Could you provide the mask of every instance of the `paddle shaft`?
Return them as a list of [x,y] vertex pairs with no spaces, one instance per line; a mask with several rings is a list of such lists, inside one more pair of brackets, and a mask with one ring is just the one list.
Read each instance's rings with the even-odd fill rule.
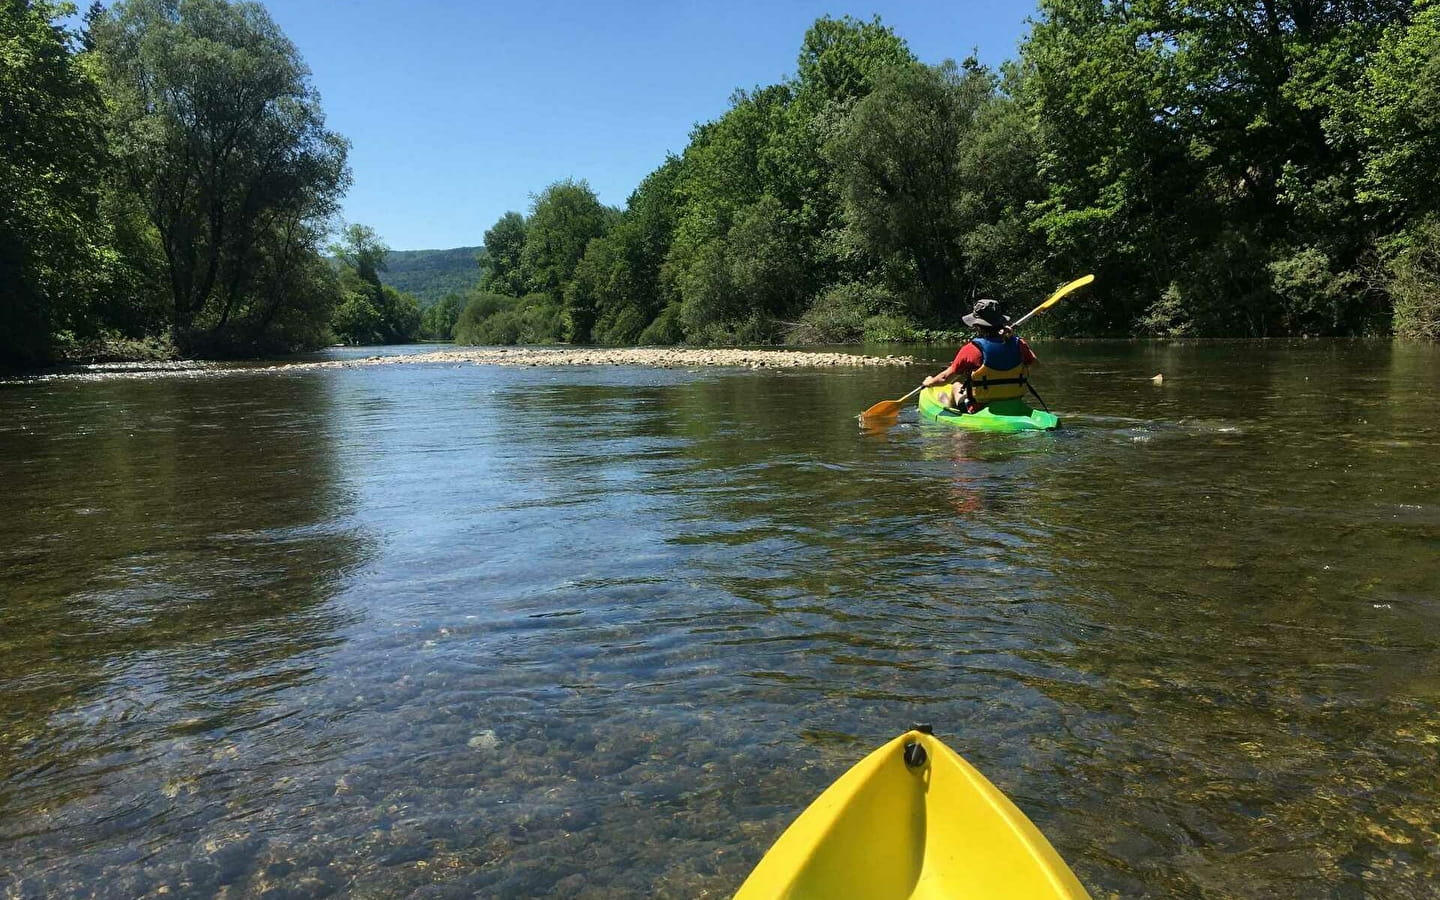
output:
[[923,389],[923,384],[900,399],[893,401],[882,401],[869,408],[860,414],[860,419],[873,418],[888,418],[897,415],[905,401],[909,399]]
[[1016,329],[1041,311],[1042,311],[1043,307],[1031,311],[1006,327],[1013,332]]

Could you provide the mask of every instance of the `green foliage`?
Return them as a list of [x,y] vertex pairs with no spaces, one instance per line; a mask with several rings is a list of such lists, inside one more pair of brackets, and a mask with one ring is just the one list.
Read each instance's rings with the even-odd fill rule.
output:
[[462,295],[451,293],[422,311],[419,336],[426,340],[437,340],[444,341],[453,339],[456,322],[466,303]]
[[103,108],[87,63],[71,51],[69,34],[50,22],[64,11],[60,5],[44,2],[7,2],[0,5],[0,366],[44,362],[51,354],[51,333],[85,330],[87,317],[113,263],[112,236],[100,212],[106,158],[100,124]]
[[1179,338],[1191,334],[1192,326],[1180,288],[1177,284],[1172,283],[1144,312],[1137,323],[1137,329],[1140,333],[1157,337]]
[[917,325],[915,321],[903,315],[881,314],[868,317],[862,324],[861,339],[868,343],[926,342],[924,330]]
[[69,332],[57,333],[55,342],[58,355],[71,362],[97,363],[135,361],[166,361],[176,359],[180,353],[166,335],[152,337],[134,338],[113,330],[100,329],[86,339],[79,339]]
[[0,3],[0,358],[10,362],[39,360],[51,351],[170,333],[187,352],[257,353],[318,344],[330,330],[357,343],[454,336],[463,342],[734,343],[942,339],[979,294],[1023,305],[1084,271],[1098,274],[1095,288],[1036,319],[1034,330],[1057,334],[1249,335],[1374,333],[1434,336],[1440,181],[1440,4],[1437,0],[1287,0],[1238,6],[1219,0],[1043,0],[1017,61],[992,71],[972,61],[924,66],[879,19],[819,18],[801,39],[794,77],[734,93],[730,107],[641,183],[623,211],[605,208],[584,181],[558,181],[536,194],[529,216],[510,211],[485,233],[482,250],[389,252],[373,231],[353,225],[331,266],[317,254],[348,181],[345,141],[327,130],[302,60],[259,5],[218,0],[124,0],[91,12],[81,43],[52,23],[62,8],[50,2]]
[[339,277],[340,300],[331,321],[333,333],[348,344],[387,344],[413,341],[420,333],[422,317],[415,297],[381,283],[380,272],[384,270],[389,251],[374,229],[353,223],[344,229],[340,241],[330,248],[342,265]]
[[460,247],[444,250],[389,251],[385,257],[385,283],[414,296],[424,309],[452,294],[462,294],[478,286],[486,265],[484,247]]
[[671,298],[661,273],[673,237],[678,201],[675,190],[680,174],[680,159],[671,156],[659,169],[647,176],[629,199],[626,211],[608,233],[591,241],[566,291],[566,302],[573,308],[593,309],[595,318],[590,337],[595,343],[613,345],[636,343]]
[[651,324],[640,333],[637,344],[650,346],[679,344],[683,342],[684,336],[679,320],[679,303],[671,303],[666,306]]
[[904,305],[886,288],[873,284],[853,282],[833,286],[808,306],[798,321],[789,325],[785,333],[785,342],[792,344],[831,344],[860,342],[866,338],[868,321],[891,317],[891,313]]
[[905,67],[916,60],[905,43],[876,17],[867,23],[844,15],[838,19],[823,16],[811,26],[803,37],[798,62],[798,96],[802,105],[813,107],[834,103],[846,106],[870,93],[875,87],[877,79],[892,68]]
[[1361,88],[1346,98],[1350,103],[1337,110],[1329,122],[1332,132],[1363,147],[1359,197],[1375,216],[1394,224],[1440,212],[1440,4],[1429,0],[1416,5],[1417,13],[1411,23],[1396,22],[1388,28],[1367,70]]
[[222,329],[212,332],[214,343],[209,351],[216,354],[239,353],[271,355],[300,349],[321,347],[331,339],[330,323],[336,306],[344,300],[341,280],[325,259],[312,248],[320,246],[320,233],[308,230],[290,244],[291,255],[266,255],[259,260],[253,273],[254,282],[252,319],[239,322],[229,334]]
[[1388,289],[1394,300],[1394,332],[1400,336],[1434,341],[1440,339],[1440,218],[1430,218],[1414,225],[1396,244],[1397,251],[1387,265]]
[[588,342],[596,312],[589,296],[583,293],[566,296],[566,290],[591,240],[604,234],[618,216],[618,212],[604,207],[586,182],[567,179],[550,185],[536,196],[526,226],[525,240],[521,255],[521,270],[529,290],[545,295],[553,305],[562,308],[564,335],[573,342]]
[[533,294],[518,298],[499,294],[478,292],[471,295],[455,324],[454,337],[457,344],[478,345],[551,344],[560,341],[560,309],[547,295]]
[[319,243],[349,181],[345,140],[327,129],[303,60],[260,5],[212,0],[124,0],[92,20],[90,34],[110,111],[106,128],[120,186],[143,211],[149,227],[141,237],[145,257],[135,268],[159,270],[169,300],[171,324],[182,346],[207,352],[251,352],[285,343],[279,336],[308,342],[323,331],[335,298],[327,300],[315,272]]
[[481,278],[479,290],[519,297],[526,292],[525,276],[522,267],[522,256],[527,236],[527,222],[521,214],[513,211],[504,214],[493,227],[484,233],[484,250],[488,265]]
[[389,249],[373,228],[359,224],[350,224],[343,229],[339,241],[331,245],[331,252],[345,265],[349,266],[360,280],[377,287],[381,285],[380,273],[386,269]]
[[681,159],[676,194],[679,200],[674,237],[663,275],[667,290],[680,302],[676,314],[687,341],[705,343],[732,340],[774,340],[827,285],[863,274],[864,262],[854,258],[837,238],[841,225],[839,186],[822,151],[857,99],[868,93],[887,69],[912,64],[913,58],[903,41],[878,22],[861,22],[850,18],[818,20],[803,39],[797,79],[735,95],[731,109],[717,121],[697,128]]
[[1357,162],[1366,138],[1354,125],[1363,64],[1387,29],[1403,28],[1411,9],[1407,0],[1316,5],[1296,0],[1246,8],[1214,0],[1135,4],[1095,0],[1047,0],[1024,48],[1024,96],[1039,124],[1049,195],[1036,219],[1059,266],[1051,275],[1094,268],[1107,292],[1104,306],[1070,307],[1057,320],[1077,331],[1120,332],[1136,319],[1155,329],[1176,316],[1152,299],[1177,286],[1167,303],[1184,305],[1184,318],[1200,333],[1348,332],[1367,329],[1375,305],[1358,276],[1375,244],[1355,199]]
[[944,311],[953,317],[977,288],[962,240],[988,211],[975,200],[973,182],[988,177],[990,173],[967,171],[963,152],[979,111],[993,94],[992,78],[981,67],[971,67],[962,72],[952,64],[932,68],[918,63],[888,71],[875,91],[858,102],[830,147],[843,187],[846,219],[853,244],[878,261],[896,259],[889,271],[900,283],[895,286],[923,301],[913,312]]
[[1279,307],[1283,330],[1290,333],[1327,334],[1344,333],[1347,324],[1360,322],[1362,318],[1348,307],[1364,296],[1360,277],[1351,271],[1335,271],[1327,253],[1311,245],[1269,263],[1273,291],[1282,301]]
[[[919,65],[901,39],[878,21],[821,18],[805,33],[794,78],[736,93],[724,116],[696,128],[687,147],[642,184],[623,215],[607,229],[595,198],[568,181],[546,190],[528,223],[517,215],[486,238],[518,260],[522,278],[500,292],[543,291],[571,340],[724,342],[928,339],[953,328],[976,295],[1034,300],[1083,271],[1097,272],[1099,287],[1037,320],[1034,330],[1060,334],[1341,334],[1383,330],[1388,300],[1401,286],[1423,282],[1422,252],[1402,257],[1410,222],[1437,211],[1440,20],[1433,0],[1353,0],[1320,6],[1295,0],[1244,8],[1214,0],[1130,3],[1120,0],[1044,0],[1018,61],[994,72],[973,62]],[[561,190],[584,215],[556,215]],[[533,236],[544,205],[549,219],[544,243]],[[1390,275],[1374,278],[1375,259],[1384,258]],[[492,262],[490,280],[516,269]]]

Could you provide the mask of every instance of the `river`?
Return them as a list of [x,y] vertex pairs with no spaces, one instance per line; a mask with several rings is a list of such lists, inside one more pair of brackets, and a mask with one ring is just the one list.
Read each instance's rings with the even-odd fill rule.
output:
[[1068,427],[1054,434],[982,435],[918,423],[911,408],[893,429],[858,429],[854,414],[942,367],[939,348],[895,348],[935,360],[915,369],[781,371],[399,365],[321,371],[10,382],[0,394],[0,897],[728,896],[792,817],[852,763],[917,720],[928,722],[1034,819],[1093,894],[1165,897],[1429,896],[1440,871],[1440,348],[1382,343],[1306,341],[1246,343],[1041,343],[1037,384]]

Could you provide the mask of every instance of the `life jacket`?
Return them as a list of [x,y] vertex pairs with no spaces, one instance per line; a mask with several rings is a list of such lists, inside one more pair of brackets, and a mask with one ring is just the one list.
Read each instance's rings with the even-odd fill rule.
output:
[[981,351],[982,365],[972,373],[966,374],[964,384],[966,393],[972,402],[980,406],[996,401],[1024,397],[1027,388],[1029,367],[1024,364],[1018,337],[1012,336],[1003,340],[981,337],[974,338],[971,342]]

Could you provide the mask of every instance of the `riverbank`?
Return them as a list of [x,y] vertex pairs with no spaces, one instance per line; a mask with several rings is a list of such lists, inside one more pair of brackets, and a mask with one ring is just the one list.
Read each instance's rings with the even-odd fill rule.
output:
[[907,355],[876,356],[822,351],[660,347],[638,348],[560,348],[476,348],[371,356],[353,359],[237,365],[233,363],[190,360],[166,360],[69,364],[49,370],[16,375],[0,380],[21,381],[52,380],[104,380],[127,378],[195,377],[227,374],[264,372],[283,373],[310,370],[420,364],[524,366],[633,366],[670,369],[679,368],[722,367],[760,369],[854,368],[914,365],[915,359]]

